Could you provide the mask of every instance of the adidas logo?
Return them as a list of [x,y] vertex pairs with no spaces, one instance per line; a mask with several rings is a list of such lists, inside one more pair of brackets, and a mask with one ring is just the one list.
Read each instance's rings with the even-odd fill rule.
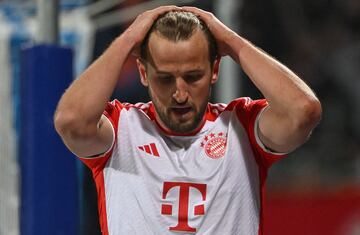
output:
[[155,143],[151,143],[148,145],[138,146],[138,149],[151,155],[156,157],[160,157],[159,154],[159,153],[156,147]]

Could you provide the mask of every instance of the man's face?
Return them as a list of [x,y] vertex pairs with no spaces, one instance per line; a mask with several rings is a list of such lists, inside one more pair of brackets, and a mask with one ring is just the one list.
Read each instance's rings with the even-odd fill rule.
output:
[[205,112],[210,95],[211,85],[217,81],[218,62],[214,63],[213,70],[210,65],[209,58],[208,43],[202,31],[198,30],[187,40],[177,42],[173,42],[160,36],[156,33],[151,33],[148,43],[148,59],[145,65],[138,61],[138,65],[143,85],[147,86],[156,111],[158,120],[161,125],[175,132],[184,133],[192,131],[199,126]]

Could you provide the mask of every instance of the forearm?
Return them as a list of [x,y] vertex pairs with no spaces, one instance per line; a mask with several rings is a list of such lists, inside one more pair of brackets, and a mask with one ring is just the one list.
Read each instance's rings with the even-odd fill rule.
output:
[[[122,66],[130,53],[133,45],[131,43],[126,37],[127,36],[123,34],[115,40],[105,52],[77,79],[73,83],[64,94],[61,99],[58,106],[55,117],[55,124],[60,124],[60,126],[67,126],[71,124],[73,127],[82,129],[86,131],[87,127],[93,127],[94,132],[106,105],[116,85],[119,78]],[[86,127],[85,129],[81,127]]]
[[289,152],[296,148],[305,142],[312,130],[320,120],[321,114],[321,105],[315,94],[312,91],[298,76],[285,66],[241,37],[236,34],[228,44],[232,49],[229,55],[240,64],[244,71],[268,101],[269,106],[263,114],[259,124],[259,134],[263,143],[270,148],[280,152]]
[[246,40],[238,36],[234,36],[232,42],[232,48],[234,49],[231,56],[237,61],[238,61],[244,71],[268,101],[273,111],[280,115],[292,115],[299,116],[299,111],[303,112],[306,107],[313,102],[319,102],[311,89],[293,72],[285,66]]

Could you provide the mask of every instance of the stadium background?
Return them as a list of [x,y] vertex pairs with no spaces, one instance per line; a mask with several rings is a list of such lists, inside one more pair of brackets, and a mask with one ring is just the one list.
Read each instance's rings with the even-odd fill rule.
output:
[[[131,21],[131,17],[122,16],[137,7],[168,2],[187,3],[213,12],[233,29],[290,67],[314,89],[323,104],[323,120],[315,130],[309,142],[271,169],[267,187],[266,228],[269,235],[291,234],[296,235],[360,235],[360,46],[360,0],[270,0],[156,1],[134,0],[121,1],[61,0],[60,5],[60,45],[73,49],[73,69],[70,79],[74,79],[90,63],[101,54],[114,38],[120,34]],[[32,142],[31,138],[24,139],[20,134],[35,118],[24,115],[24,106],[31,105],[31,100],[21,100],[23,87],[28,85],[36,94],[44,91],[43,87],[30,86],[23,80],[31,70],[24,75],[24,66],[21,61],[28,56],[23,50],[36,44],[37,34],[36,11],[36,1],[26,0],[2,0],[0,4],[0,105],[1,109],[0,116],[0,235],[37,234],[33,217],[37,218],[36,204],[29,206],[24,195],[31,195],[34,188],[45,187],[41,200],[47,200],[53,189],[50,184],[51,177],[40,180],[27,180],[26,173],[37,158],[24,159],[25,154],[21,150],[22,143]],[[60,180],[76,180],[77,187],[68,191],[76,200],[75,204],[65,199],[56,203],[57,208],[72,205],[75,218],[69,226],[73,234],[100,234],[97,218],[96,195],[89,171],[74,159],[75,168],[71,167],[60,169],[63,174],[52,176]],[[147,93],[139,83],[134,58],[130,58],[125,65],[113,97],[131,102],[148,100]],[[222,77],[227,80],[235,78],[239,88],[229,94],[239,96],[262,97],[238,67],[224,62]],[[56,221],[47,221],[40,217],[49,229],[53,229],[51,234],[70,234],[58,224],[64,225],[64,215],[55,215]],[[219,90],[226,88],[220,86],[215,89],[214,100],[226,101]],[[109,3],[107,8],[96,7],[99,2]],[[49,219],[56,208],[48,206]],[[66,64],[59,60],[59,68]],[[49,140],[48,148],[53,149]]]

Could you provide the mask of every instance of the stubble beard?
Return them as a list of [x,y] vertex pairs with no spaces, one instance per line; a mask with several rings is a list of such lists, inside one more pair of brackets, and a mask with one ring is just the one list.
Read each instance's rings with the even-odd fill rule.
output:
[[153,96],[150,89],[148,89],[148,92],[151,99],[155,108],[157,114],[160,119],[165,126],[172,131],[179,133],[188,133],[194,131],[200,124],[202,120],[206,110],[208,101],[203,103],[199,110],[197,113],[195,107],[191,104],[192,110],[196,112],[194,119],[190,122],[189,123],[185,123],[177,122],[171,118],[170,114],[170,110],[165,107],[162,107],[162,106],[158,100]]

